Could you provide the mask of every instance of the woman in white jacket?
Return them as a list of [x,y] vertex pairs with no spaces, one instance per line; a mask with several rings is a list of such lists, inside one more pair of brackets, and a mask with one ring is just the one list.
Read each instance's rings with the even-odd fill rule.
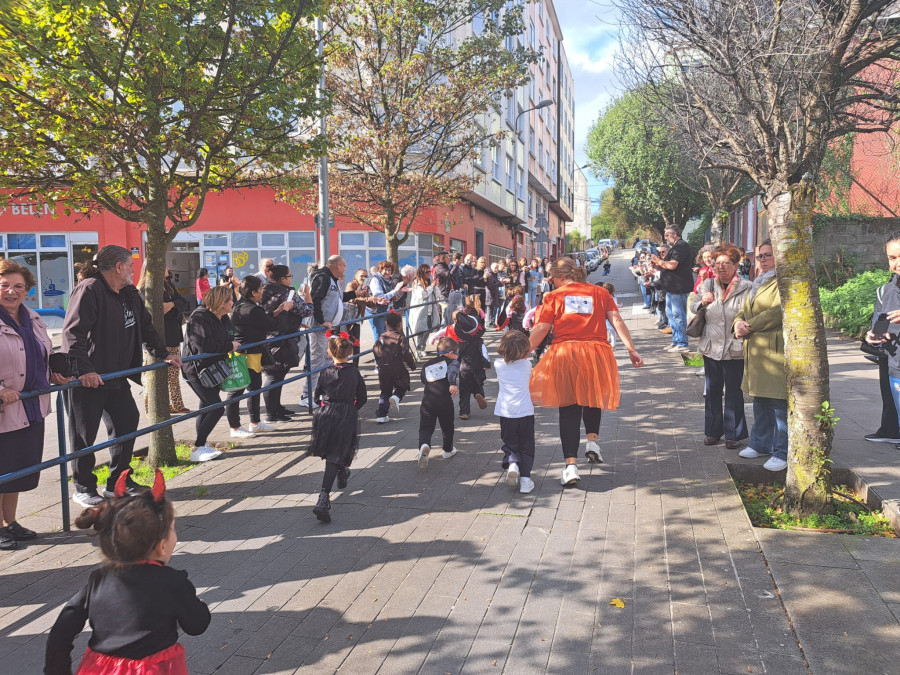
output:
[[731,327],[752,285],[737,273],[741,255],[739,249],[730,243],[713,250],[716,277],[705,280],[701,285],[691,308],[695,313],[704,312],[706,321],[703,332],[699,340],[698,350],[703,356],[706,381],[705,406],[705,445],[716,445],[724,434],[727,449],[735,449],[738,443],[749,436],[744,411],[743,394],[741,390],[744,364],[741,340],[735,337]]
[[416,277],[411,286],[409,306],[414,308],[409,310],[409,323],[411,334],[416,335],[411,339],[418,359],[425,351],[429,331],[440,326],[440,318],[437,303],[424,307],[414,307],[426,303],[432,303],[437,299],[435,288],[431,280],[431,271],[429,265],[423,264],[418,267]]

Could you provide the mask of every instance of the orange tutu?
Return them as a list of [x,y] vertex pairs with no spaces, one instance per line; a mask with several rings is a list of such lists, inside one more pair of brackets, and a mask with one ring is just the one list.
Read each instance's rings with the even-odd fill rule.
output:
[[530,389],[533,402],[536,406],[556,408],[572,405],[579,405],[607,410],[616,410],[620,399],[620,390],[617,363],[610,345],[605,339],[604,340],[576,341],[553,342],[532,371]]

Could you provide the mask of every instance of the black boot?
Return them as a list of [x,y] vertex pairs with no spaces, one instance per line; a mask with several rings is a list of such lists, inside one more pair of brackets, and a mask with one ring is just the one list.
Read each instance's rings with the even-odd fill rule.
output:
[[329,493],[323,490],[320,493],[319,499],[316,505],[314,506],[313,511],[319,521],[327,523],[331,522],[330,509],[330,504]]
[[345,467],[339,467],[337,474],[337,486],[339,489],[343,489],[347,487],[349,478],[351,474],[350,468]]

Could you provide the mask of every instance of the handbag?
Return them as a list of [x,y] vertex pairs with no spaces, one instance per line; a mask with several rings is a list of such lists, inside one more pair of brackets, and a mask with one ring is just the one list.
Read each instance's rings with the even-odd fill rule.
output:
[[685,330],[686,335],[690,337],[697,338],[701,337],[705,328],[706,320],[706,312],[705,308],[701,308],[691,319]]
[[209,366],[199,371],[198,376],[200,383],[207,388],[215,388],[222,384],[231,374],[231,367],[227,364],[225,358],[215,362]]
[[250,384],[250,378],[246,355],[235,353],[231,353],[224,362],[230,370],[230,375],[218,385],[222,391],[227,392],[238,391],[247,388]]

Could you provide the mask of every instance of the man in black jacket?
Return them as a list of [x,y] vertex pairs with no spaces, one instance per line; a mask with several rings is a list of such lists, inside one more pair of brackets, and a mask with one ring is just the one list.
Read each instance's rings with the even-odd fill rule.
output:
[[670,352],[689,352],[686,332],[687,320],[687,297],[693,289],[694,281],[692,267],[693,255],[689,244],[681,238],[677,228],[668,227],[663,234],[670,249],[663,260],[656,254],[651,255],[651,260],[660,270],[659,288],[666,292],[665,312],[668,318],[668,323],[672,330],[672,345],[664,350]]
[[[181,356],[168,353],[165,344],[153,327],[151,317],[132,282],[134,271],[132,254],[121,246],[105,246],[79,274],[79,282],[72,292],[63,327],[63,350],[68,353],[82,386],[67,391],[71,451],[75,452],[94,444],[101,419],[105,421],[109,437],[121,436],[137,430],[139,422],[138,410],[126,379],[103,380],[100,373],[109,373],[141,366],[143,345],[155,357],[177,367],[181,366]],[[96,506],[102,502],[94,473],[95,457],[92,453],[72,461],[75,492],[72,500],[85,507]],[[116,482],[122,472],[130,466],[134,444],[134,439],[111,446],[110,474],[103,495],[111,497]],[[126,480],[131,494],[139,487],[129,476]],[[139,375],[131,377],[139,383]]]

